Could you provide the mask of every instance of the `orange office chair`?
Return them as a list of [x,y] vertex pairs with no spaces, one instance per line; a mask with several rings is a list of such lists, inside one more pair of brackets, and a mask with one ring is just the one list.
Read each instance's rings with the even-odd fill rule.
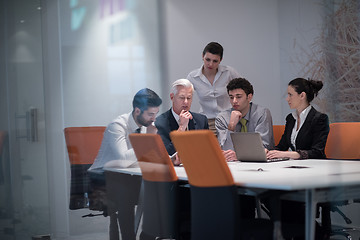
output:
[[[359,146],[360,138],[360,122],[340,122],[336,123],[330,123],[330,130],[327,141],[325,149],[325,153],[328,159],[356,160],[360,160],[360,150]],[[327,205],[328,208],[333,212],[339,213],[347,224],[351,224],[353,222],[337,207],[340,205],[347,205],[349,202],[332,202]],[[351,228],[342,228],[331,232],[331,235],[341,235],[347,237],[351,236],[345,231],[350,230],[352,231],[357,229]],[[330,214],[327,212],[327,218],[330,218]],[[357,202],[360,200],[355,200],[353,201]],[[325,204],[322,208],[326,208]],[[330,220],[328,224],[331,224],[331,220]]]
[[143,223],[142,229],[145,234],[154,238],[167,238],[178,239],[178,233],[178,179],[173,164],[159,134],[139,134],[133,133],[129,137],[140,166],[144,183],[144,190]]
[[274,139],[275,146],[278,145],[280,141],[285,129],[285,125],[273,125],[273,129]]
[[272,239],[272,223],[264,219],[257,219],[246,221],[240,219],[238,195],[236,186],[231,173],[221,149],[215,136],[210,130],[195,130],[183,132],[175,131],[170,133],[171,138],[185,168],[189,181],[191,193],[191,225],[192,239]]
[[360,150],[359,146],[360,138],[360,122],[340,122],[336,123],[330,123],[330,130],[327,141],[325,149],[325,153],[328,159],[356,159],[360,160]]
[[[69,127],[64,129],[65,138],[67,147],[71,170],[70,202],[69,207],[71,210],[85,208],[89,208],[93,210],[103,210],[103,206],[95,206],[101,204],[97,202],[96,198],[89,198],[90,182],[87,171],[94,161],[100,148],[104,132],[107,127],[101,126],[93,126],[91,127]],[[95,194],[104,195],[101,193],[97,192]]]

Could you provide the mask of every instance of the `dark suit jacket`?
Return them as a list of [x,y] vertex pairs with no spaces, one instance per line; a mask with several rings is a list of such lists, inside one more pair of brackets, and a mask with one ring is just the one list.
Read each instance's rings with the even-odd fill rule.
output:
[[[324,151],[329,131],[329,120],[327,115],[319,112],[312,106],[301,128],[298,133],[297,137],[295,141],[296,145],[296,151],[300,153],[301,159],[313,158],[318,159],[327,158]],[[274,149],[285,151],[290,148],[295,151],[295,147],[291,145],[291,134],[295,124],[295,120],[290,113],[286,118],[285,130],[279,143]]]
[[[172,113],[171,109],[162,114],[156,118],[155,125],[158,129],[158,133],[161,137],[167,150],[169,155],[173,155],[176,151],[173,145],[169,135],[171,131],[176,130],[179,128],[178,122],[177,122]],[[209,129],[208,122],[208,120],[206,116],[202,114],[191,112],[190,112],[194,118],[189,121],[188,128],[189,130],[208,129]]]

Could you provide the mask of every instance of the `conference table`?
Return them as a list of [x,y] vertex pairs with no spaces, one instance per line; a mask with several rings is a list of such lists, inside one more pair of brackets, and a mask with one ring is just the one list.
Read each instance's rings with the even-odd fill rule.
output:
[[[229,162],[228,164],[236,184],[246,194],[263,194],[267,192],[281,193],[279,198],[303,202],[305,203],[305,230],[305,235],[307,240],[314,240],[315,233],[316,203],[335,201],[342,201],[352,199],[360,199],[360,161],[306,159],[308,160],[291,160],[267,163],[251,162]],[[113,171],[135,175],[141,175],[141,168],[106,168],[105,171]],[[188,181],[185,169],[180,166],[175,168],[176,173],[180,181]]]

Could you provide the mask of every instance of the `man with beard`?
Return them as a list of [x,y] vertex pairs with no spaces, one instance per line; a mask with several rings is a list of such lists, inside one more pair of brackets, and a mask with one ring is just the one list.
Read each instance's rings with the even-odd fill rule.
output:
[[[109,167],[128,168],[139,167],[135,154],[129,139],[129,134],[134,133],[157,133],[157,129],[153,124],[162,102],[161,98],[153,91],[147,88],[138,91],[133,98],[133,110],[129,113],[121,115],[112,121],[105,130],[101,146],[97,156],[94,162],[88,171],[92,185],[102,186],[106,185],[103,167]],[[126,174],[116,174],[116,179],[111,179],[112,182],[116,181],[116,189],[109,189],[113,184],[108,183],[107,189],[108,205],[112,205],[113,211],[117,212],[117,218],[119,222],[121,233],[121,239],[136,240],[134,229],[134,208],[138,201],[141,180],[141,176],[133,176]],[[113,213],[109,213],[110,217],[110,239],[119,239],[117,227],[117,222],[112,222]]]

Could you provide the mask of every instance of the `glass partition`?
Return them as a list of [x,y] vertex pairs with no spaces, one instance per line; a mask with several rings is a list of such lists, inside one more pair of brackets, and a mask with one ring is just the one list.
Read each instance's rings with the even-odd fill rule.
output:
[[44,96],[42,66],[42,44],[41,11],[40,1],[33,1],[15,0],[13,1],[1,1],[1,55],[0,87],[1,91],[0,124],[0,230],[0,239],[29,239],[33,236],[50,233],[48,183],[45,130],[44,109]]

